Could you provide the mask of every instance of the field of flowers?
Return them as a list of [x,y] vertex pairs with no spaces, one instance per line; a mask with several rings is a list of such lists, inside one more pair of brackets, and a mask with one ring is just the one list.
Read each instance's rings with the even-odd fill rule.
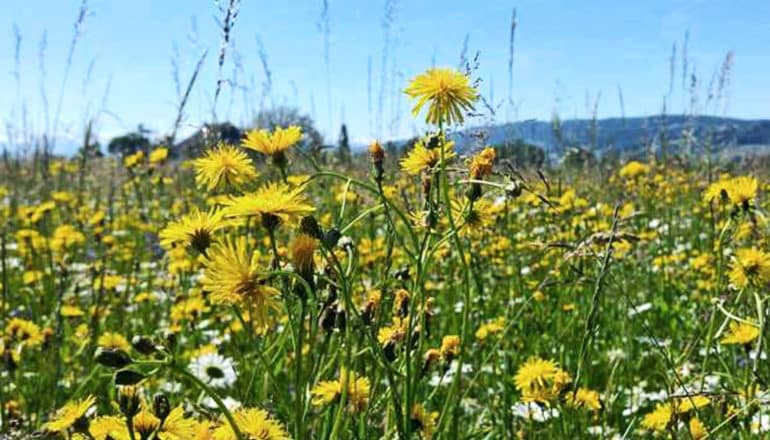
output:
[[200,157],[182,162],[170,159],[164,147],[118,159],[57,159],[46,165],[7,158],[0,168],[0,354],[0,439],[32,438],[113,440],[260,439],[376,439],[633,438],[648,436],[683,438],[758,438],[770,430],[767,389],[770,378],[765,341],[770,260],[765,184],[747,172],[728,175],[716,166],[629,162],[602,179],[593,172],[518,170],[498,160],[492,147],[461,155],[447,136],[477,104],[478,94],[466,76],[450,69],[431,69],[413,79],[405,90],[415,105],[413,113],[434,128],[402,157],[387,157],[377,141],[354,167],[325,167],[297,146],[304,135],[297,126],[249,132],[240,145],[214,145]]

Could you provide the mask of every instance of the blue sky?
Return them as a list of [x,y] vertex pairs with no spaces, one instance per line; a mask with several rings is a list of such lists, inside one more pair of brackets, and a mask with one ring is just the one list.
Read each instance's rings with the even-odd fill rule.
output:
[[[701,83],[700,102],[705,102],[707,84],[729,50],[736,52],[727,101],[704,111],[746,118],[770,117],[770,90],[767,86],[770,1],[672,0],[619,1],[601,0],[584,1],[396,0],[387,64],[383,70],[385,0],[328,0],[330,69],[324,63],[324,39],[320,28],[323,0],[242,0],[224,70],[224,77],[231,78],[236,52],[242,68],[237,81],[251,89],[246,94],[225,87],[216,107],[218,118],[245,124],[254,110],[282,104],[296,106],[313,117],[324,134],[335,140],[341,123],[346,122],[354,141],[407,136],[424,128],[410,116],[408,99],[399,93],[411,77],[432,65],[457,66],[466,35],[469,54],[479,53],[479,67],[475,74],[482,79],[481,93],[503,103],[494,120],[549,119],[556,109],[563,118],[590,116],[589,104],[600,94],[598,117],[620,116],[618,86],[622,89],[626,115],[658,114],[669,89],[669,59],[674,42],[680,59],[685,32],[689,30],[688,71],[694,69]],[[212,0],[91,0],[62,100],[59,136],[80,139],[85,121],[104,107],[96,128],[103,140],[142,124],[160,134],[170,131],[178,100],[172,76],[171,59],[177,46],[180,77],[185,84],[202,52],[209,50],[190,101],[183,129],[186,133],[211,117],[220,35],[214,16],[218,14]],[[50,128],[61,88],[67,53],[80,0],[3,0],[0,6],[0,97],[0,116],[5,126],[21,127],[25,111],[30,128],[40,133],[45,127],[41,83],[48,94]],[[516,109],[503,104],[508,95],[507,63],[510,16],[514,6],[518,13],[512,93]],[[676,84],[667,104],[669,113],[683,112],[687,100],[681,85],[681,59],[677,61]],[[273,81],[269,96],[261,100],[265,74],[260,62],[258,39],[263,46]],[[21,34],[18,87],[14,75],[15,25]],[[40,75],[39,48],[43,32],[47,33],[44,79]],[[371,102],[368,91],[369,65],[372,72]]]

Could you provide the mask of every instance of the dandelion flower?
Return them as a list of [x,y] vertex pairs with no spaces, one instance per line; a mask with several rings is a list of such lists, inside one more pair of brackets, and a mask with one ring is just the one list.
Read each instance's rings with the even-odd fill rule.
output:
[[746,345],[758,338],[760,332],[758,326],[741,322],[731,321],[729,325],[729,330],[727,334],[723,336],[720,342],[725,345],[734,344]]
[[671,421],[673,414],[672,404],[668,403],[659,403],[654,409],[654,410],[646,414],[643,419],[641,425],[646,429],[653,431],[664,432]]
[[568,405],[574,407],[583,407],[595,411],[599,411],[601,408],[601,402],[599,393],[596,391],[581,387],[574,393],[568,391],[566,399]]
[[486,147],[480,152],[472,158],[469,167],[470,177],[478,180],[483,179],[491,174],[494,161],[496,157],[496,152],[494,148],[490,147]]
[[205,267],[203,289],[209,292],[211,301],[215,303],[226,304],[245,304],[252,314],[251,318],[262,328],[266,327],[268,323],[268,311],[279,309],[279,304],[276,298],[281,294],[278,290],[266,284],[266,280],[260,269],[256,253],[249,256],[245,237],[240,237],[236,241],[228,240],[223,243],[217,243],[210,249],[207,259],[204,263]]
[[370,385],[368,379],[356,376],[356,372],[350,372],[343,367],[340,372],[340,377],[334,381],[323,381],[318,383],[311,391],[312,398],[311,403],[317,406],[325,406],[335,402],[341,397],[346,383],[347,385],[347,393],[348,409],[352,412],[358,412],[365,408],[369,401]]
[[150,435],[157,430],[161,423],[161,420],[144,407],[140,412],[133,417],[133,428],[140,439],[149,439]]
[[413,405],[410,414],[410,420],[421,433],[425,439],[430,439],[435,430],[439,415],[437,411],[431,412],[427,411],[422,404],[417,403]]
[[60,433],[65,431],[74,425],[81,419],[84,418],[89,409],[95,404],[96,400],[95,396],[89,396],[82,400],[69,402],[55,412],[51,420],[44,425],[43,429],[50,432],[56,432]]
[[196,432],[197,434],[198,425],[195,420],[184,417],[184,410],[182,406],[178,406],[172,410],[164,420],[161,428],[157,435],[160,440],[186,440],[195,438]]
[[743,248],[737,250],[729,274],[730,282],[739,289],[747,286],[752,282],[758,285],[761,285],[770,281],[770,254],[764,252],[755,248]]
[[650,171],[650,167],[647,165],[637,161],[629,162],[619,170],[618,174],[621,178],[628,179],[634,179],[642,175],[646,174]]
[[196,159],[193,163],[196,173],[195,181],[198,186],[211,191],[228,187],[240,187],[258,176],[248,155],[234,146],[220,143],[218,146],[206,152],[203,157]]
[[164,147],[158,147],[151,152],[149,156],[149,163],[152,165],[157,165],[163,163],[167,159],[168,155],[168,148]]
[[479,98],[476,89],[471,85],[468,77],[455,69],[445,68],[432,68],[414,78],[405,90],[406,94],[417,101],[412,110],[413,115],[418,115],[425,104],[428,104],[429,108],[426,118],[426,122],[433,125],[462,123],[464,119],[463,113],[474,109],[473,103]]
[[290,126],[286,128],[276,127],[272,133],[263,129],[257,129],[249,131],[242,143],[243,147],[271,156],[283,153],[300,141],[302,134],[302,129],[298,126]]
[[269,229],[273,228],[282,222],[313,212],[314,208],[308,204],[302,193],[303,187],[294,188],[282,183],[269,183],[259,188],[256,192],[233,198],[226,201],[225,216],[230,217],[240,217],[259,216],[264,226]]
[[236,376],[233,361],[216,353],[204,353],[193,359],[190,364],[190,370],[197,378],[211,386],[217,388],[226,388],[233,385],[236,380]]
[[121,335],[117,333],[109,332],[105,332],[98,338],[97,343],[98,347],[117,349],[127,352],[131,351],[131,346],[127,339]]
[[751,201],[757,197],[758,183],[756,178],[749,176],[741,176],[730,180],[726,190],[729,198],[733,204],[748,207]]
[[205,253],[208,248],[214,240],[213,235],[216,231],[223,229],[231,225],[231,221],[225,220],[223,210],[211,210],[206,212],[195,209],[193,211],[183,216],[177,221],[169,223],[159,234],[161,246],[169,250],[175,244],[179,243],[191,246],[199,252]]
[[[238,429],[247,439],[272,440],[290,440],[291,438],[289,434],[281,423],[271,418],[267,411],[261,409],[251,408],[237,410],[233,414],[233,418]],[[213,431],[213,440],[238,440],[229,423],[225,422]]]
[[723,200],[729,200],[728,190],[730,186],[730,180],[723,179],[718,181],[711,183],[704,192],[703,197],[704,202],[709,203],[716,201]]
[[563,388],[571,382],[571,379],[567,373],[558,366],[556,362],[549,360],[544,360],[538,357],[532,357],[525,362],[518,370],[514,378],[515,386],[522,394],[522,398],[524,402],[531,402],[548,403],[556,398]]
[[438,140],[439,145],[434,148],[426,148],[422,140],[418,140],[415,144],[414,148],[400,162],[402,170],[411,175],[418,175],[424,171],[429,171],[437,165],[438,165],[441,159],[441,150],[444,149],[444,159],[447,160],[457,155],[452,150],[454,145],[453,141],[444,141]]
[[114,416],[101,416],[90,422],[88,430],[90,435],[96,440],[121,439],[127,439],[131,437],[126,426],[126,422],[122,417]]

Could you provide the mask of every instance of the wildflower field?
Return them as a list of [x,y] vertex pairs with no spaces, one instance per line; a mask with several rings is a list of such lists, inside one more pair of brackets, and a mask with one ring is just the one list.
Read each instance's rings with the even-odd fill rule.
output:
[[746,170],[727,173],[717,162],[631,161],[601,172],[553,167],[545,170],[518,168],[499,160],[493,147],[459,152],[449,136],[479,104],[477,91],[467,76],[452,69],[433,68],[402,85],[416,117],[432,128],[401,157],[390,157],[376,141],[350,165],[324,164],[302,147],[304,132],[295,126],[249,131],[239,144],[213,144],[197,158],[174,160],[164,146],[122,157],[20,160],[7,156],[0,166],[1,364],[2,438],[122,440],[249,439],[313,439],[698,438],[761,438],[770,427],[766,325],[770,262],[764,176]]

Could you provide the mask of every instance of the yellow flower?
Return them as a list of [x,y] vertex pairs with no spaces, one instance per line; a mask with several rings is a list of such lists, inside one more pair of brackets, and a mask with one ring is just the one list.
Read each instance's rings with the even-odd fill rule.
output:
[[600,411],[602,406],[599,393],[590,389],[579,387],[575,393],[569,391],[566,398],[568,405],[575,407],[583,407],[595,411]]
[[341,396],[346,384],[347,384],[347,392],[348,410],[352,412],[358,412],[365,408],[369,401],[370,385],[368,379],[356,376],[356,372],[350,372],[343,367],[340,372],[340,377],[334,381],[323,381],[316,385],[311,391],[312,398],[311,403],[317,406],[324,406],[337,401]]
[[690,434],[693,440],[700,440],[707,437],[708,433],[708,429],[704,425],[697,417],[693,417],[689,422]]
[[428,412],[422,404],[417,403],[413,405],[410,414],[410,419],[415,425],[425,439],[430,439],[435,430],[439,415],[439,412]]
[[26,347],[35,347],[44,343],[44,336],[39,326],[33,322],[18,318],[13,318],[8,321],[5,330],[5,335],[12,340],[14,340]]
[[490,147],[486,147],[480,152],[472,158],[469,168],[471,178],[479,180],[489,176],[492,172],[493,163],[496,157],[496,152],[494,148]]
[[155,165],[159,164],[163,162],[167,159],[168,155],[168,149],[165,147],[158,147],[151,152],[149,156],[149,162],[151,165]]
[[730,282],[739,289],[748,286],[751,282],[757,285],[761,285],[770,281],[770,255],[756,248],[737,249],[729,275]]
[[436,142],[441,145],[436,145],[435,148],[426,148],[424,144],[423,140],[418,140],[415,144],[414,148],[400,162],[402,170],[411,175],[418,175],[424,171],[429,171],[439,163],[441,159],[441,150],[444,149],[444,159],[447,160],[457,155],[453,152],[454,141],[445,142],[435,137]]
[[473,104],[479,98],[476,89],[471,85],[468,77],[455,69],[445,68],[432,68],[414,78],[405,90],[406,94],[417,101],[412,110],[413,115],[418,115],[426,102],[429,106],[426,122],[434,125],[462,123],[464,119],[463,113],[473,110]]
[[644,416],[641,425],[646,429],[653,431],[661,432],[665,431],[673,415],[672,405],[669,403],[659,403],[654,410]]
[[130,437],[125,421],[122,417],[114,416],[101,416],[90,422],[88,430],[91,436],[96,440],[104,440],[113,439],[118,440],[129,439]]
[[646,174],[650,171],[650,167],[648,165],[641,163],[637,161],[631,161],[624,166],[619,170],[618,174],[621,178],[630,179],[634,179],[639,176]]
[[570,375],[560,368],[559,368],[556,362],[549,360],[544,360],[538,357],[531,357],[518,369],[514,378],[515,386],[522,394],[522,400],[525,402],[537,402],[547,404],[556,398],[559,394],[571,381]]
[[207,151],[204,155],[193,162],[196,172],[196,184],[210,191],[230,187],[238,188],[257,177],[257,173],[248,155],[234,146],[225,144],[220,144],[213,149]]
[[117,333],[109,332],[105,332],[99,337],[97,341],[97,345],[104,348],[114,348],[122,350],[128,353],[131,349],[131,346],[127,339],[121,335]]
[[145,408],[143,408],[140,412],[133,417],[133,427],[139,439],[149,439],[149,436],[160,426],[161,420]]
[[178,221],[169,223],[159,234],[161,246],[167,249],[171,248],[175,243],[182,243],[190,246],[204,254],[213,241],[213,234],[217,231],[230,226],[233,222],[224,219],[224,212],[221,210],[210,210],[206,212],[195,209],[193,211],[181,217]]
[[747,206],[757,196],[758,182],[756,178],[749,176],[742,176],[731,179],[728,184],[726,191],[731,202],[736,205],[742,205]]
[[729,327],[729,332],[723,336],[720,342],[725,345],[730,344],[739,344],[743,345],[748,344],[755,340],[759,335],[759,330],[758,326],[741,322],[731,321]]
[[675,399],[673,408],[677,414],[686,414],[695,409],[699,409],[706,406],[711,402],[709,398],[703,395],[693,395],[695,396],[682,397]]
[[487,323],[481,325],[476,331],[475,335],[478,340],[483,341],[490,335],[496,334],[502,332],[505,327],[505,317],[500,317]]
[[711,183],[703,193],[703,198],[704,202],[709,203],[716,201],[725,200],[729,199],[728,190],[730,186],[730,180],[724,179]]
[[314,208],[308,204],[302,193],[304,187],[293,188],[283,183],[269,183],[259,188],[256,192],[229,199],[225,202],[226,208],[225,215],[229,217],[237,217],[260,216],[263,224],[268,229],[273,228],[282,221],[286,222],[293,218],[313,212]]
[[164,420],[161,430],[158,434],[158,438],[161,440],[186,440],[194,438],[196,436],[198,429],[198,425],[195,420],[186,418],[184,416],[184,409],[180,406],[178,406],[172,410]]
[[125,167],[129,169],[133,168],[138,165],[143,161],[145,156],[144,152],[140,150],[133,154],[125,157],[123,162]]
[[459,355],[460,349],[460,337],[456,335],[450,335],[443,337],[442,342],[440,350],[441,355],[446,359],[450,361]]
[[248,305],[253,314],[251,318],[262,328],[266,327],[268,323],[268,311],[280,309],[277,297],[281,294],[278,290],[266,284],[266,280],[259,268],[258,258],[256,254],[248,255],[246,238],[242,236],[235,241],[228,239],[223,243],[217,243],[209,250],[208,257],[204,263],[205,269],[202,288],[209,292],[211,301],[215,303],[226,304],[240,303]]
[[[240,409],[233,413],[233,418],[237,427],[245,437],[249,439],[270,440],[291,440],[290,436],[281,423],[271,418],[268,412],[262,409],[250,408]],[[213,440],[238,440],[230,425],[227,421],[223,421],[221,425],[213,431]]]
[[87,412],[94,404],[97,399],[93,396],[89,396],[82,400],[69,402],[57,410],[50,421],[43,425],[43,430],[51,432],[64,432],[85,416]]
[[272,133],[263,129],[257,129],[249,131],[242,143],[243,147],[271,156],[285,152],[299,141],[302,136],[302,132],[301,127],[295,126],[290,126],[286,128],[276,127]]

